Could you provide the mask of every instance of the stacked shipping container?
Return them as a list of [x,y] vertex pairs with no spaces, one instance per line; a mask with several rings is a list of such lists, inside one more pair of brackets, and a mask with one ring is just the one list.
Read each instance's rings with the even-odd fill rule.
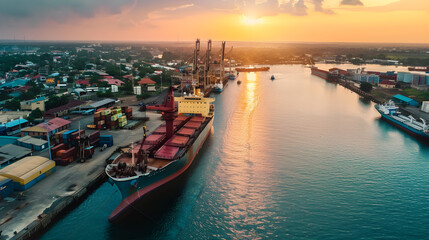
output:
[[132,118],[132,108],[128,107],[117,107],[113,108],[104,109],[98,109],[94,114],[94,123],[97,127],[95,128],[100,129],[110,129],[115,130],[113,129],[123,128],[128,123],[127,119],[128,120]]

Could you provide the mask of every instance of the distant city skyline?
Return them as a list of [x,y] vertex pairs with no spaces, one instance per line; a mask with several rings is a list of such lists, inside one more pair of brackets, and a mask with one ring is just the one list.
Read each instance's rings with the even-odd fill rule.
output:
[[196,38],[233,41],[288,42],[343,42],[406,43],[429,43],[429,33],[424,30],[429,28],[429,1],[421,0],[237,0],[233,1],[223,0],[218,1],[202,0],[160,0],[156,1],[138,0],[95,0],[91,1],[75,0],[57,1],[53,0],[15,1],[0,1],[0,39],[96,41],[190,41]]

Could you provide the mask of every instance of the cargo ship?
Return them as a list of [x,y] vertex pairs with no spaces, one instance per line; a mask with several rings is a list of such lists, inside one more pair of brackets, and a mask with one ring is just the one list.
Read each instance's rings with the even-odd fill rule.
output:
[[392,100],[388,101],[390,102],[380,105],[379,104],[375,105],[376,110],[380,113],[383,119],[384,119],[393,125],[399,128],[412,135],[425,141],[429,141],[429,126],[427,125],[425,120],[421,118],[421,122],[417,121],[414,117],[410,116],[405,116],[401,114],[398,110],[398,108]]
[[429,66],[425,67],[409,67],[408,70],[411,71],[416,71],[429,72]]
[[311,67],[311,74],[319,77],[323,79],[328,80],[330,75],[328,71],[323,70],[319,69],[316,67]]
[[238,72],[252,72],[265,71],[269,71],[270,69],[270,67],[244,67],[242,68],[236,68],[234,69]]
[[[118,222],[136,217],[146,217],[150,220],[159,208],[165,207],[164,203],[175,193],[179,193],[182,185],[193,163],[195,158],[211,131],[214,118],[214,99],[203,97],[199,90],[193,91],[197,94],[180,97],[175,97],[171,88],[163,105],[146,106],[146,110],[162,111],[166,123],[154,130],[147,137],[145,128],[143,139],[135,146],[130,147],[114,159],[111,163],[106,166],[105,171],[109,178],[109,182],[115,183],[122,195],[122,201],[114,210],[109,217],[109,222]],[[175,101],[178,101],[178,112],[175,111]]]

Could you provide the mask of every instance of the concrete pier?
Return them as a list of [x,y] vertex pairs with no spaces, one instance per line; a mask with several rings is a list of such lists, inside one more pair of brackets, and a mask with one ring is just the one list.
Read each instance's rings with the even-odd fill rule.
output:
[[[104,172],[105,164],[105,160],[116,150],[118,146],[123,146],[142,139],[143,131],[141,127],[133,130],[112,130],[101,131],[101,135],[113,135],[114,141],[114,146],[100,152],[100,148],[96,148],[94,156],[90,159],[83,163],[77,162],[76,161],[67,166],[56,166],[56,171],[52,174],[29,189],[21,192],[15,192],[7,199],[0,201],[0,239],[31,239],[38,236],[42,233],[66,212],[72,209],[82,202],[88,194],[94,190],[107,179]],[[145,115],[151,119],[146,123],[149,132],[164,122],[161,119],[161,114],[147,112]],[[72,128],[77,128],[80,120],[82,129],[91,121],[92,116],[88,116],[72,122]],[[144,113],[138,112],[138,107],[133,107],[133,115],[136,117],[143,117]],[[39,155],[49,155],[47,150]]]

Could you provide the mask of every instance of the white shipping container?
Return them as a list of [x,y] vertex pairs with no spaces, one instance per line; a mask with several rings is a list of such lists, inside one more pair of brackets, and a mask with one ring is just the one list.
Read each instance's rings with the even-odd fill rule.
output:
[[424,112],[429,113],[429,101],[424,101],[422,102],[422,106],[421,110]]

